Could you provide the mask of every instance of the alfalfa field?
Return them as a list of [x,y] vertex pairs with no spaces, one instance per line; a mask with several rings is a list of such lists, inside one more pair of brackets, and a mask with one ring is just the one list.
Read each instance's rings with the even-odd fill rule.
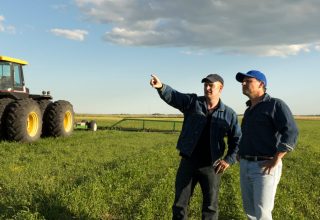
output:
[[[44,138],[35,143],[27,144],[8,142],[4,141],[0,142],[0,219],[136,219],[146,220],[161,219],[171,219],[171,207],[174,196],[174,185],[176,169],[179,163],[179,157],[175,147],[179,132],[153,132],[100,129],[95,132],[77,129],[69,138]],[[300,132],[298,145],[294,151],[285,157],[282,178],[278,188],[275,206],[273,214],[275,219],[301,220],[320,219],[320,120],[297,119]],[[239,182],[239,165],[235,164],[223,174],[219,202],[221,220],[245,220],[241,200]],[[200,219],[201,213],[201,193],[198,186],[190,202],[189,219]],[[99,117],[89,116],[97,120],[98,126],[108,126],[119,120],[119,116]]]

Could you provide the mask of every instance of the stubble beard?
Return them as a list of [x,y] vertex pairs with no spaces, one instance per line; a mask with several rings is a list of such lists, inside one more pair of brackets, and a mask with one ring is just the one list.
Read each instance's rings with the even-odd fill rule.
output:
[[250,97],[250,93],[248,89],[247,88],[243,88],[242,91],[242,93],[246,96]]

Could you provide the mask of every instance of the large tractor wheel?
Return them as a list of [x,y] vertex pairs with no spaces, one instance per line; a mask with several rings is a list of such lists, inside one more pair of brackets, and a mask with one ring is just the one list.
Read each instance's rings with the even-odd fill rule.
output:
[[42,99],[44,100],[39,100],[37,101],[39,105],[42,115],[43,116],[44,116],[46,108],[48,107],[48,105],[52,103],[51,101],[47,99]]
[[37,102],[31,99],[26,99],[22,100],[17,100],[8,105],[7,110],[6,118],[7,138],[10,140],[26,142],[32,142],[38,140],[41,134],[42,126],[42,117],[40,108]]
[[7,98],[3,98],[1,99],[0,100],[0,140],[4,139],[6,135],[6,134],[5,117],[6,119],[5,112],[6,108],[10,102],[11,103],[13,100],[14,99]]
[[42,129],[42,136],[47,136],[46,133],[45,127],[46,129],[45,120],[45,116],[47,111],[45,110],[49,109],[47,107],[52,103],[51,101],[47,99],[42,99],[44,100],[39,100],[37,101],[39,105],[42,115],[43,122]]
[[46,136],[50,136],[57,137],[62,136],[62,137],[71,135],[71,134],[73,130],[74,119],[74,115],[73,106],[68,101],[60,100],[59,100],[48,105],[48,106],[45,112],[44,119],[44,135]]

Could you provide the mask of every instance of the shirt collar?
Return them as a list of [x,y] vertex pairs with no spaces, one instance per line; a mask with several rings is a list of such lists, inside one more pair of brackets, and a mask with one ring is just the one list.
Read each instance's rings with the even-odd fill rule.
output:
[[[259,102],[265,102],[270,100],[271,98],[269,94],[265,93],[261,101]],[[251,106],[251,102],[249,99],[246,103],[246,104],[248,107]]]
[[225,110],[225,106],[223,102],[222,102],[220,98],[219,100],[218,106],[217,110],[220,111],[224,111]]
[[[224,111],[225,110],[225,106],[223,102],[222,103],[221,99],[220,97],[217,107],[214,109],[220,111]],[[207,111],[208,109],[205,97],[204,96],[202,97],[204,102],[203,103],[203,104],[205,107]]]

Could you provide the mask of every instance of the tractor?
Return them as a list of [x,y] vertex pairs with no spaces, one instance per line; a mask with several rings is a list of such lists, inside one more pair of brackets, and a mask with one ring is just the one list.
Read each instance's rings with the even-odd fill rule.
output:
[[23,71],[23,67],[29,63],[23,60],[0,55],[0,140],[16,141],[23,142],[33,142],[37,140],[41,137],[62,137],[69,136],[73,132],[74,116],[73,105],[69,102],[64,100],[52,101],[52,97],[49,92],[43,91],[41,95],[34,94],[30,94],[28,89],[25,85]]

